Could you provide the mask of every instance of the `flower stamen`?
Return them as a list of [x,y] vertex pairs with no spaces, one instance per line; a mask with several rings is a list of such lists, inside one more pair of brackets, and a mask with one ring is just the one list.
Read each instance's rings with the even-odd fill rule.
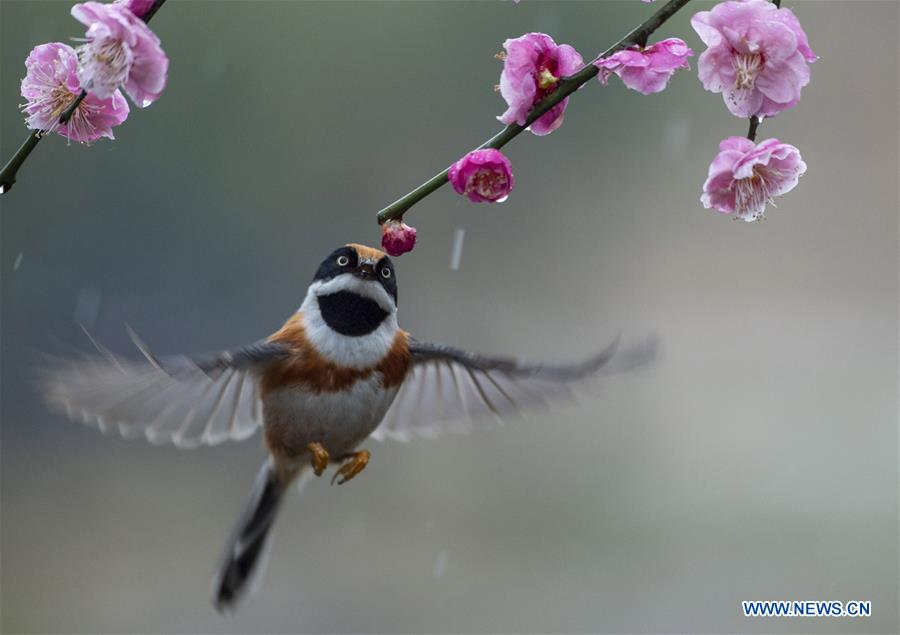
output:
[[735,54],[732,59],[733,65],[737,74],[735,87],[738,89],[752,89],[755,85],[755,81],[763,67],[763,63],[762,56],[758,53],[750,54]]
[[554,88],[560,79],[551,72],[547,68],[543,68],[539,73],[537,79],[537,84],[540,89],[545,91]]
[[474,192],[481,197],[486,199],[497,200],[506,196],[509,190],[509,180],[505,173],[494,170],[481,170],[473,175],[470,180],[465,189],[465,194],[469,195]]
[[122,85],[128,77],[132,64],[131,56],[121,42],[117,40],[106,40],[99,43],[95,41],[81,46],[76,49],[78,56],[79,64],[82,69],[91,69],[94,73],[86,73],[86,88],[90,90],[98,85],[111,92],[116,87]]

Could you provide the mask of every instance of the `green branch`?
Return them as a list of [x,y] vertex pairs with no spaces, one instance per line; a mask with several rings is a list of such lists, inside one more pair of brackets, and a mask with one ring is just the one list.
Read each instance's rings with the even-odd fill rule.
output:
[[[0,172],[0,194],[4,194],[10,190],[16,181],[17,172],[41,140],[49,132],[45,130],[33,130]],[[58,124],[62,125],[68,122],[78,107],[87,96],[87,92],[83,89],[76,99],[66,109],[60,116]],[[153,16],[167,0],[156,0],[142,18],[146,24]]]
[[[498,149],[504,146],[530,126],[533,122],[598,74],[599,70],[591,61],[572,76],[562,78],[556,90],[534,106],[530,112],[524,125],[511,124],[487,141],[480,145],[477,149],[491,148]],[[646,46],[648,37],[691,0],[670,0],[653,15],[597,57],[594,61],[604,58],[618,51],[634,45]],[[449,167],[377,213],[377,219],[380,225],[386,221],[399,218],[415,204],[447,183]]]

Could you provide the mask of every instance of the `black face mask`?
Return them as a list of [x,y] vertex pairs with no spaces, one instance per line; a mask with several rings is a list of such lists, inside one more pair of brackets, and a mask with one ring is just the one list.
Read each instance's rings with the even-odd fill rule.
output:
[[349,291],[339,291],[331,294],[317,296],[320,312],[327,325],[338,333],[349,336],[363,336],[375,331],[389,314],[376,301]]

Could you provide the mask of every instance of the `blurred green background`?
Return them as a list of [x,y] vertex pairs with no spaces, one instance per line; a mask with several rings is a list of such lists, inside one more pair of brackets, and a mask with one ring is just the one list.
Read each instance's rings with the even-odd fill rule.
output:
[[[398,261],[402,325],[416,335],[476,350],[543,358],[573,358],[604,345],[621,330],[627,340],[658,333],[664,353],[654,369],[608,380],[600,397],[487,432],[403,445],[368,443],[374,460],[362,477],[339,489],[317,481],[283,511],[263,589],[228,620],[215,614],[208,601],[211,572],[264,454],[259,439],[190,452],[124,441],[48,414],[32,384],[34,353],[86,349],[78,320],[114,350],[130,353],[123,324],[131,324],[159,353],[204,351],[248,342],[271,332],[298,306],[317,263],[335,246],[350,241],[378,243],[374,213],[498,130],[500,63],[492,58],[506,38],[538,29],[592,57],[655,10],[642,2],[168,2],[152,23],[173,63],[164,97],[116,130],[118,140],[82,148],[55,136],[42,143],[2,202],[2,564],[2,631],[31,633],[168,632],[898,632],[898,6],[897,2],[792,2],[820,59],[798,107],[761,126],[760,139],[774,136],[801,148],[809,172],[763,223],[747,225],[702,209],[697,199],[719,139],[747,130],[689,71],[678,74],[664,93],[648,97],[593,81],[572,99],[563,128],[544,139],[525,134],[508,146],[518,185],[505,205],[471,205],[446,187],[414,208],[407,220],[420,230],[417,249]],[[18,85],[32,45],[82,35],[65,2],[2,1],[1,160],[24,139]],[[872,600],[869,619],[744,619],[741,599]],[[688,18],[711,4],[691,3],[656,35],[681,37],[701,52]],[[461,268],[449,268],[455,229],[467,230]]]

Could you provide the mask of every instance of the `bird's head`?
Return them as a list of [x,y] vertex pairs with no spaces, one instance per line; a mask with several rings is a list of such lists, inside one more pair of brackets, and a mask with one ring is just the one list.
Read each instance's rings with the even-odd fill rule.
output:
[[345,335],[364,335],[374,331],[387,317],[397,313],[397,285],[393,265],[389,257],[382,251],[359,244],[348,244],[333,251],[320,265],[309,288],[307,301],[315,300],[324,321],[334,330]]

